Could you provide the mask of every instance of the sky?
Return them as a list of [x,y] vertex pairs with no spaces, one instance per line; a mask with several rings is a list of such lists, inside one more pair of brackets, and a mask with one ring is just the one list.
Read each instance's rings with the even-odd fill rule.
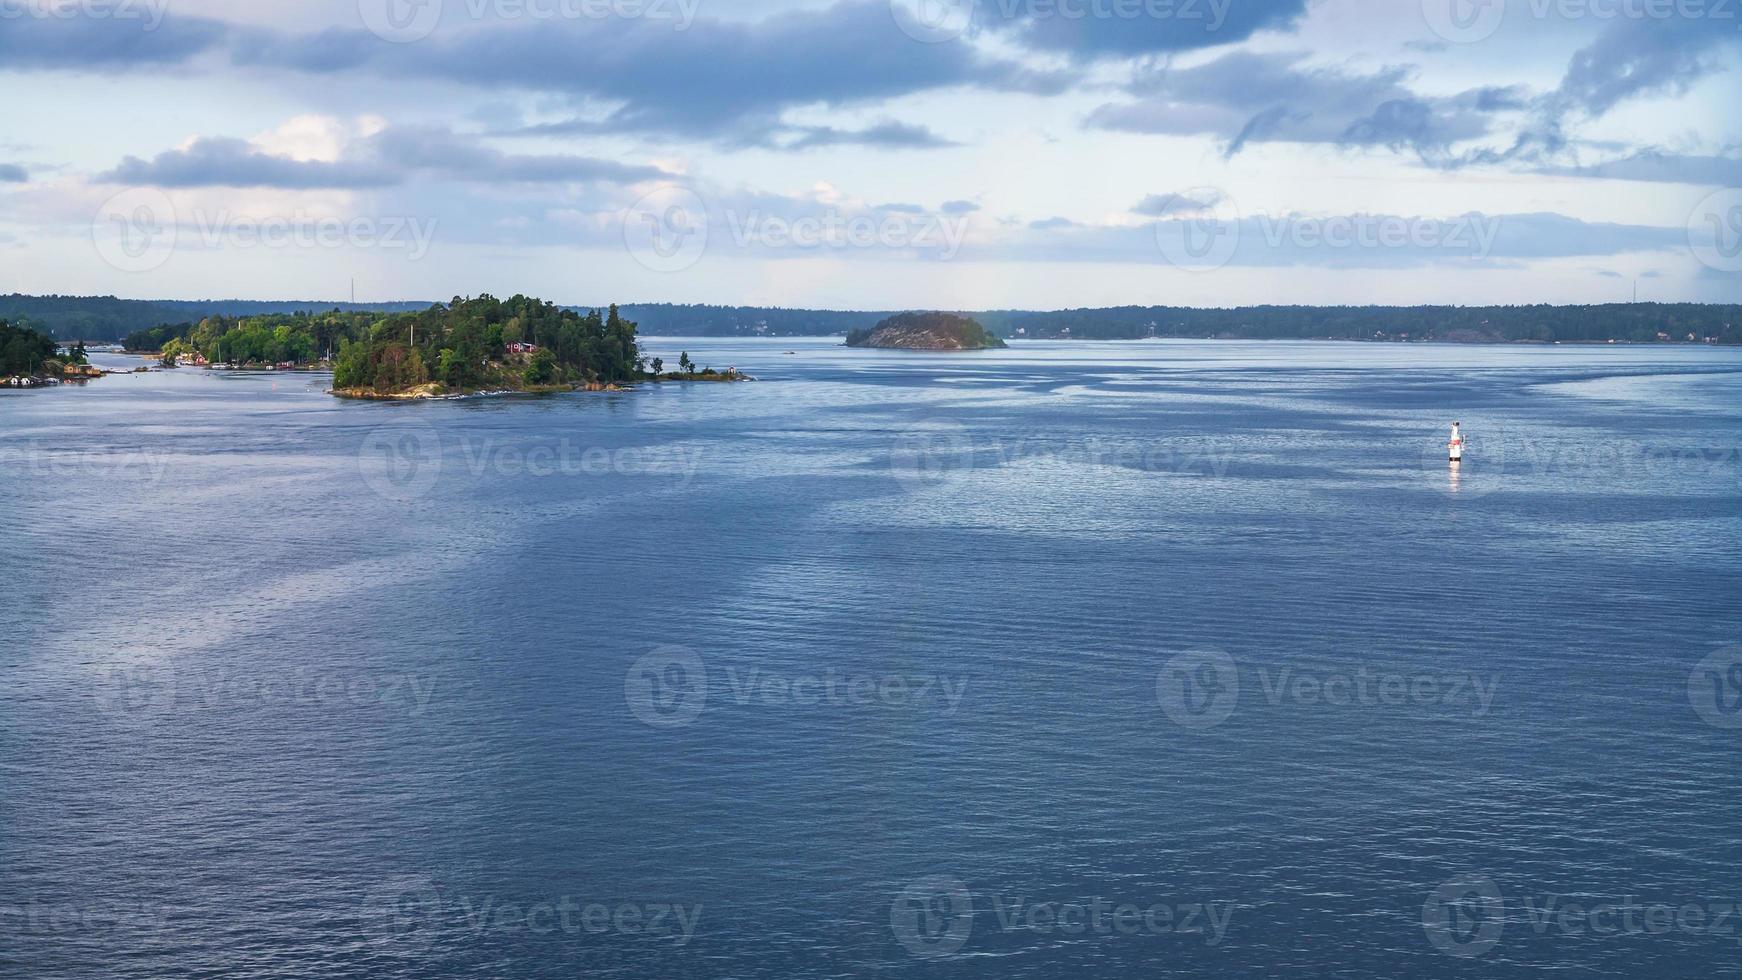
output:
[[226,0],[0,0],[0,291],[194,299],[424,300],[522,293],[570,304],[682,302],[828,308],[1050,309],[1128,305],[1595,303],[1630,299],[1742,303],[1742,0]]

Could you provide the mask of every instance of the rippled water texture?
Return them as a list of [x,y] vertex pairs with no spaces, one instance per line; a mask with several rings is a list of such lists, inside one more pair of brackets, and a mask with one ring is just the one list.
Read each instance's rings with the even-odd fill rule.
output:
[[[636,392],[399,406],[335,402],[320,376],[173,372],[108,378],[82,389],[0,393],[0,560],[7,577],[0,619],[0,975],[39,977],[503,977],[1088,976],[1719,976],[1739,962],[1742,774],[1742,351],[1688,348],[1502,348],[1273,343],[1024,344],[1003,353],[936,355],[844,350],[826,341],[654,341],[649,353],[753,372],[758,384],[647,387]],[[1444,445],[1454,419],[1471,435],[1470,460],[1452,471]]]

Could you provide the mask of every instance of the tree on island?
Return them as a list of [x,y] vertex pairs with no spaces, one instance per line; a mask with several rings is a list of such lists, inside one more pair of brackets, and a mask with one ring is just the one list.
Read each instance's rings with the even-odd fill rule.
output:
[[686,352],[681,352],[679,366],[681,372],[686,375],[693,373],[696,367]]
[[656,357],[651,361],[652,372],[656,379],[663,371],[664,362],[662,358]]

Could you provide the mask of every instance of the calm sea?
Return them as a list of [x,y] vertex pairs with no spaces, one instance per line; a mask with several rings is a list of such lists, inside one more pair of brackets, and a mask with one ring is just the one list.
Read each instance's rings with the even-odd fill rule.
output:
[[[1263,343],[1038,343],[964,356],[848,351],[827,341],[653,340],[650,352],[758,375],[758,384],[648,386],[636,392],[404,405],[344,404],[323,394],[326,377],[181,371],[105,379],[82,389],[0,393],[0,640],[0,974],[24,977],[1158,977],[1716,977],[1742,963],[1742,351],[1670,347],[1478,347]],[[1444,458],[1450,422],[1463,421],[1472,451],[1459,471]]]

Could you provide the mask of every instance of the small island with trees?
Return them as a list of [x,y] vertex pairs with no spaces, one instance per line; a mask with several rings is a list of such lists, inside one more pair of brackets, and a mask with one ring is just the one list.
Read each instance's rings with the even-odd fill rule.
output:
[[910,312],[893,315],[870,328],[850,331],[845,341],[848,347],[865,348],[937,351],[962,351],[1006,348],[1007,344],[974,319],[956,314],[940,312]]
[[31,388],[69,381],[82,381],[101,376],[104,372],[89,365],[86,347],[82,341],[72,343],[64,348],[53,338],[24,326],[14,325],[0,318],[0,387]]
[[494,393],[545,393],[580,390],[615,390],[635,382],[750,380],[734,369],[698,368],[684,352],[677,372],[665,373],[662,359],[647,360],[639,349],[636,324],[622,317],[617,307],[583,314],[523,295],[501,300],[486,294],[412,312],[388,313],[348,312],[273,314],[244,318],[211,317],[196,323],[134,332],[123,344],[128,351],[154,354],[166,365],[220,366],[236,370],[332,369],[334,396],[370,400],[410,400]]

